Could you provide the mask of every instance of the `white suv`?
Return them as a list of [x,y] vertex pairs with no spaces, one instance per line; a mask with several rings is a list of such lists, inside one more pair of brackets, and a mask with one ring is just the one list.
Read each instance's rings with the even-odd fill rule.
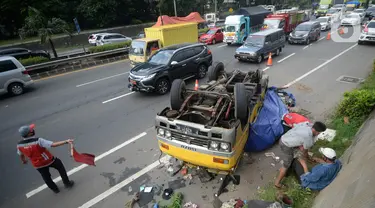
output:
[[97,37],[100,35],[105,34],[107,33],[95,33],[97,34],[92,34],[88,37],[88,41],[90,45],[95,45],[96,46]]
[[97,36],[96,40],[96,44],[100,46],[103,45],[108,44],[119,43],[128,41],[132,41],[132,39],[121,34],[117,33],[104,33],[106,34],[101,34]]
[[359,44],[361,44],[365,42],[375,42],[375,20],[371,20],[365,27],[362,32],[359,38],[358,43]]
[[32,80],[24,66],[16,59],[14,57],[8,56],[3,56],[1,57],[0,58],[0,93],[8,92],[9,93],[13,95],[19,95],[24,93],[24,88],[29,86],[33,84],[33,80]]

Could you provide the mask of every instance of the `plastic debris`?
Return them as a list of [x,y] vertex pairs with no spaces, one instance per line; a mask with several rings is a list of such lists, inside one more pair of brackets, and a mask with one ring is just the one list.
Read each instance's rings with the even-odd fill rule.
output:
[[129,185],[128,190],[129,193],[132,192],[132,187],[130,186]]
[[183,207],[186,208],[198,208],[198,205],[195,204],[191,202],[188,202],[184,204]]
[[183,167],[181,171],[181,173],[184,177],[186,175],[188,171],[187,167]]
[[275,167],[275,164],[273,163],[271,163],[271,166]]
[[187,180],[192,180],[192,175],[190,174],[188,174],[183,177],[183,178]]
[[142,185],[140,188],[140,192],[141,192],[145,189],[145,185]]

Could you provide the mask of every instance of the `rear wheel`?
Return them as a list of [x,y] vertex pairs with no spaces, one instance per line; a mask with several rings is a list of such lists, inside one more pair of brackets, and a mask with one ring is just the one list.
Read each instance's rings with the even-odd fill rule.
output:
[[155,92],[161,95],[162,95],[166,94],[170,89],[170,83],[166,78],[163,78],[159,79],[156,83]]
[[175,79],[172,84],[170,96],[170,100],[171,108],[174,110],[179,110],[184,101],[186,97],[186,86],[184,80],[180,79]]
[[235,115],[236,119],[239,119],[242,123],[246,123],[247,122],[248,114],[248,96],[247,94],[245,85],[242,83],[236,83],[234,87],[234,91],[235,107]]
[[9,85],[8,88],[8,92],[13,95],[15,96],[20,95],[24,93],[24,88],[23,84],[19,83],[13,83]]
[[212,64],[213,65],[209,67],[208,72],[208,81],[218,80],[219,77],[225,73],[224,66],[225,65],[221,62],[215,62]]

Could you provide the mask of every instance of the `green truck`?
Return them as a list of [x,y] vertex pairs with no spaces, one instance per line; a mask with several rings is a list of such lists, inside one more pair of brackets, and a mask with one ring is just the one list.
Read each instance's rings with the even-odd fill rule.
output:
[[321,0],[319,6],[319,8],[315,11],[315,15],[317,18],[321,16],[326,16],[328,9],[333,5],[333,1],[335,0]]

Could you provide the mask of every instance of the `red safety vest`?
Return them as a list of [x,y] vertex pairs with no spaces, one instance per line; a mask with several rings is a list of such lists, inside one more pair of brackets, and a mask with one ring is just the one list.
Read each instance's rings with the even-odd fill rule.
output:
[[54,162],[54,156],[45,148],[40,146],[38,142],[39,138],[29,138],[31,139],[27,139],[20,141],[17,145],[17,149],[24,155],[29,158],[32,164],[35,168],[40,168],[45,167],[49,165]]
[[311,121],[307,118],[297,113],[287,113],[289,114],[285,114],[283,118],[284,124],[285,124],[290,127],[294,127],[294,125],[300,123],[305,122],[309,122]]

